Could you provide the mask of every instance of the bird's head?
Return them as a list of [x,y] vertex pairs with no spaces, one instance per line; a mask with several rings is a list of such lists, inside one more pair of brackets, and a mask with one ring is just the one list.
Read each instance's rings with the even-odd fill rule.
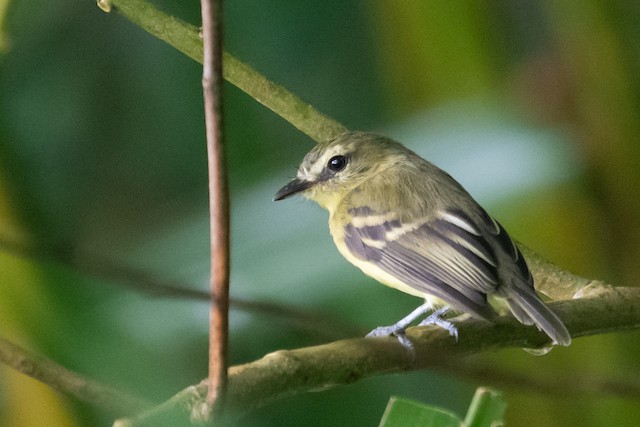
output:
[[275,195],[274,200],[278,201],[298,193],[316,202],[323,207],[332,210],[346,195],[368,179],[376,175],[390,166],[398,163],[409,151],[397,142],[376,134],[361,132],[348,132],[328,142],[316,145],[304,158],[297,172],[297,177],[280,189]]

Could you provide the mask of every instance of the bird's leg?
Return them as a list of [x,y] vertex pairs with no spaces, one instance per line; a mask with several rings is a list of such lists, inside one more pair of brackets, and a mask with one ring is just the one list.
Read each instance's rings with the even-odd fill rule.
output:
[[441,318],[445,314],[449,311],[450,307],[443,307],[436,310],[418,324],[418,326],[436,325],[448,331],[451,336],[455,337],[455,340],[458,341],[458,331],[454,324]]
[[[408,315],[393,325],[378,327],[365,336],[368,337],[390,336],[391,335],[396,336],[403,346],[409,348],[413,347],[405,335],[405,329],[416,319],[431,310],[433,310],[433,304],[426,302],[414,310]],[[442,322],[445,322],[441,319]]]

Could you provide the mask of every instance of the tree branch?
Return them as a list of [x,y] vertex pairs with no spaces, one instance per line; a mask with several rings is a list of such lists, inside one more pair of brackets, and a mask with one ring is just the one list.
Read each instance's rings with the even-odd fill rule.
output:
[[591,289],[597,289],[608,286],[602,281],[586,279],[563,269],[550,262],[520,243],[517,244],[521,250],[531,271],[534,276],[536,290],[556,300],[568,300],[577,297]]
[[229,199],[223,133],[222,72],[222,0],[201,0],[204,51],[202,84],[203,88],[209,175],[210,233],[211,263],[210,278],[211,297],[209,339],[209,362],[208,391],[206,403],[192,412],[192,417],[201,420],[208,420],[214,417],[219,418],[223,407],[227,384],[228,322],[229,296]]
[[[346,131],[345,127],[336,121],[326,116],[281,86],[267,79],[247,64],[240,61],[226,51],[223,56],[223,77],[256,100],[273,111],[302,132],[317,142],[330,139]],[[97,3],[104,11],[109,11],[113,8],[130,21],[157,38],[164,41],[189,57],[200,63],[203,63],[203,47],[198,28],[179,19],[166,14],[145,0],[101,0]]]
[[[370,376],[428,368],[451,369],[453,358],[511,347],[532,347],[544,345],[549,338],[532,327],[523,326],[510,317],[501,317],[494,323],[483,322],[468,318],[455,321],[460,331],[460,342],[454,342],[444,330],[432,327],[410,327],[407,333],[414,346],[414,353],[408,353],[394,338],[349,339],[318,346],[272,353],[254,362],[229,368],[228,411],[238,417],[251,410],[294,394],[351,383]],[[117,414],[134,413],[150,406],[139,399],[82,377],[51,361],[31,353],[5,340],[0,338],[0,361],[27,375],[86,402]],[[550,305],[562,318],[575,337],[640,328],[640,288],[591,287],[589,295],[577,300],[551,303]],[[154,425],[177,413],[184,421],[193,406],[203,402],[207,392],[207,381],[179,392],[166,402],[136,416],[115,422],[119,426]],[[606,392],[632,399],[639,399],[640,385],[634,377],[616,381],[600,378],[583,378],[582,382],[564,381],[561,390],[565,393],[593,394]],[[518,384],[525,380],[525,389],[559,393],[559,386],[518,375]],[[490,381],[513,382],[512,376],[496,376],[490,373]],[[483,370],[463,371],[464,376],[488,375]]]
[[[294,394],[349,384],[370,376],[417,370],[450,364],[453,357],[467,356],[507,348],[535,348],[548,345],[548,337],[534,327],[522,325],[513,318],[504,316],[491,323],[468,318],[456,319],[460,340],[456,342],[442,329],[435,327],[416,327],[407,329],[407,335],[413,344],[414,352],[409,352],[392,337],[343,340],[323,345],[292,350],[283,350],[269,354],[254,362],[230,368],[226,410],[237,416],[272,402]],[[640,288],[595,287],[581,299],[549,303],[549,305],[562,319],[575,338],[585,336],[640,328]],[[151,425],[175,410],[186,412],[184,406],[205,398],[207,386],[205,381],[179,393],[170,400],[148,412],[127,420],[132,426]],[[628,388],[638,390],[638,384],[629,384]],[[571,384],[565,384],[566,390],[571,388]]]
[[83,377],[50,360],[32,353],[0,337],[0,361],[20,372],[60,391],[71,395],[93,406],[107,411],[117,416],[121,416],[125,414],[135,413],[149,407],[150,403],[144,401],[123,391],[108,387],[97,382]]

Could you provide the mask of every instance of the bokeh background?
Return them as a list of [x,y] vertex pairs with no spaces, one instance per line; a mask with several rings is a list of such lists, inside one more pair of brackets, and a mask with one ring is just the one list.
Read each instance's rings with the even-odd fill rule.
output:
[[[516,238],[558,264],[578,274],[628,286],[636,285],[640,269],[640,3],[620,0],[553,1],[495,0],[443,2],[232,0],[225,4],[225,48],[351,129],[374,130],[393,136],[453,174]],[[126,268],[144,271],[147,279],[206,291],[208,272],[207,176],[199,65],[114,13],[104,14],[91,0],[0,1],[0,335],[88,376],[159,402],[206,376],[208,304],[183,298],[150,296],[116,273]],[[397,320],[420,301],[372,282],[339,256],[328,235],[326,212],[304,200],[270,201],[275,191],[290,178],[312,141],[236,88],[225,85],[225,117],[232,204],[232,297],[283,305],[316,316],[313,321],[290,314],[231,308],[231,364],[246,363],[278,349],[311,345],[351,336]],[[376,426],[391,395],[405,396],[464,414],[476,387],[486,382],[428,371],[366,379],[350,386],[292,397],[259,410],[242,420],[246,426]],[[640,334],[632,332],[577,339],[572,346],[537,358],[517,349],[479,356],[472,361],[554,383],[558,377],[580,380],[596,377],[639,379]],[[607,395],[541,394],[513,385],[501,387],[508,403],[507,425],[640,426],[639,403]],[[0,426],[65,426],[110,425],[113,417],[0,366]],[[191,23],[199,24],[199,2],[163,1],[157,5]]]

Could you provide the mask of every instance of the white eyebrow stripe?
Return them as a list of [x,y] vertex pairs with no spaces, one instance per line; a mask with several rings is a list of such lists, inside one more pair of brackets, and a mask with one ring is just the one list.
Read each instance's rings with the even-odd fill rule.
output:
[[446,212],[440,212],[440,217],[450,223],[464,230],[477,236],[480,236],[481,234],[473,225],[459,217],[450,213]]

